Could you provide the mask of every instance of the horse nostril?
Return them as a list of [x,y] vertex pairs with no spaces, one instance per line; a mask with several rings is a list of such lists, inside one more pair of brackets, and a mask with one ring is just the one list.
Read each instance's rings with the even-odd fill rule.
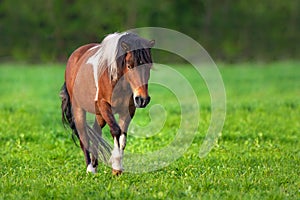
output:
[[145,106],[150,102],[151,98],[152,97],[148,96],[145,101]]
[[146,107],[149,102],[150,102],[150,98],[149,96],[145,98],[144,98],[140,96],[136,96],[134,99],[135,105],[137,108],[142,108]]
[[135,103],[136,107],[141,107],[142,105],[142,97],[140,96],[136,96],[134,100],[135,100]]

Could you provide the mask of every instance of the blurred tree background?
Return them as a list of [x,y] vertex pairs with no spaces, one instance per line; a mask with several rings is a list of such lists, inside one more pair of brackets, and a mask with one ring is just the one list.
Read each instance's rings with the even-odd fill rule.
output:
[[154,0],[149,1],[131,0],[124,1],[114,0],[25,0],[0,0],[0,61],[56,62],[65,62],[67,58],[74,49],[81,45],[92,42],[100,42],[105,35],[113,32],[126,30],[131,28],[152,26],[170,28],[186,34],[198,41],[210,54],[214,59],[228,62],[256,60],[268,61],[286,59],[300,59],[300,17],[299,13],[300,7],[300,0],[251,0]]

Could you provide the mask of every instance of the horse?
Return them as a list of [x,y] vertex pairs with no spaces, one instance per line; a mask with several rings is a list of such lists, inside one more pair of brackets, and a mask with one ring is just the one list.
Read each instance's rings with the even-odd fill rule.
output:
[[[155,41],[142,38],[136,34],[124,32],[125,33],[113,33],[106,36],[101,43],[92,43],[80,47],[73,52],[68,59],[65,71],[65,81],[60,91],[62,118],[63,124],[68,126],[72,129],[73,133],[79,140],[81,148],[84,154],[87,173],[97,173],[97,168],[99,159],[110,164],[114,175],[119,175],[124,171],[123,164],[123,158],[129,124],[135,113],[136,108],[143,108],[147,106],[150,101],[150,97],[148,93],[148,81],[150,77],[150,70],[153,64],[152,60],[151,49],[154,45]],[[109,126],[110,132],[113,139],[113,149],[102,137],[102,129],[106,124]],[[86,113],[90,113],[95,114],[95,119],[93,127],[89,126],[86,119]],[[118,114],[118,120],[115,118]]]

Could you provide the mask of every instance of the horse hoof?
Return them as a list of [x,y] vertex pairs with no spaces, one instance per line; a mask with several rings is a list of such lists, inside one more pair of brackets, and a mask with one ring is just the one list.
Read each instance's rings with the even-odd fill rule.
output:
[[92,166],[92,164],[89,164],[87,167],[87,171],[86,169],[87,173],[89,173],[96,174],[97,170],[97,169]]
[[118,176],[122,174],[122,171],[120,170],[112,169],[112,174],[116,176]]

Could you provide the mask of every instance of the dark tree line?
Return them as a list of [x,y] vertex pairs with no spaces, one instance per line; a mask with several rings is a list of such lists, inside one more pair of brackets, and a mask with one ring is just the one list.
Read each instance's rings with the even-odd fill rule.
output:
[[5,61],[23,60],[33,62],[65,61],[69,54],[77,47],[85,43],[101,41],[104,35],[112,32],[125,30],[138,27],[151,26],[170,28],[184,33],[196,39],[211,55],[215,59],[221,59],[227,61],[293,59],[300,59],[300,13],[300,0],[251,0],[154,0],[149,1],[133,0],[122,1],[116,0],[30,0],[0,0],[0,60]]

